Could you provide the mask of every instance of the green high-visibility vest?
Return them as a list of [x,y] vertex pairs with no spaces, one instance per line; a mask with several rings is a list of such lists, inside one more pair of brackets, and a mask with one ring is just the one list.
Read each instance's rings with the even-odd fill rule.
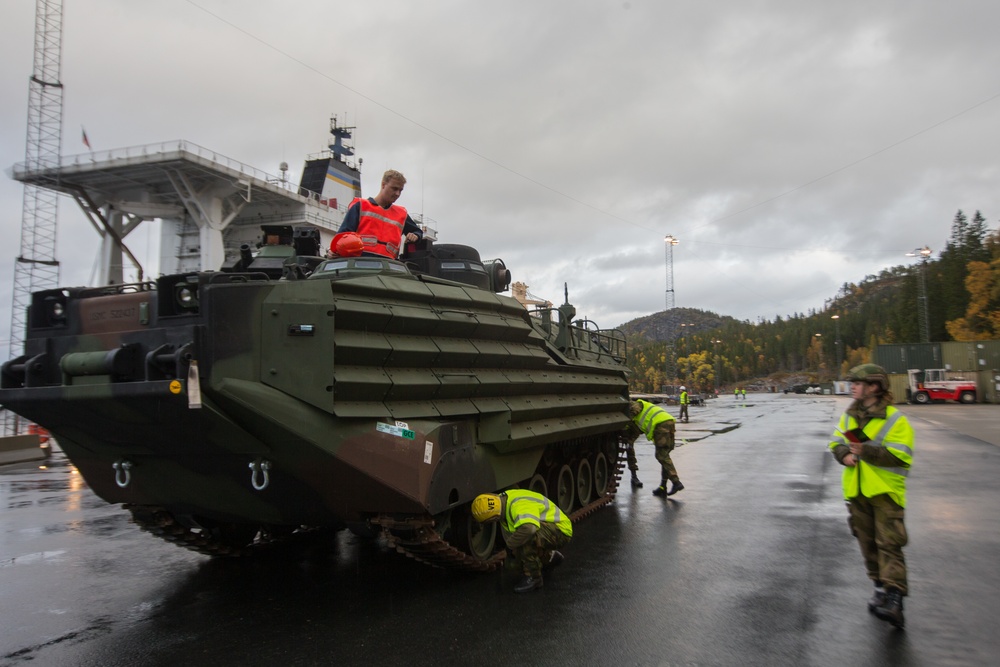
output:
[[674,417],[666,411],[651,403],[641,400],[637,400],[642,409],[638,415],[633,418],[634,422],[646,436],[650,442],[654,442],[653,432],[658,425],[666,421],[674,421]]
[[520,525],[531,524],[539,527],[543,521],[557,524],[559,531],[572,538],[573,532],[572,523],[567,515],[558,506],[555,502],[535,492],[528,490],[514,489],[503,492],[507,500],[504,521],[506,530],[511,533],[515,532]]
[[[906,506],[906,478],[912,463],[914,440],[913,429],[902,413],[892,406],[887,406],[886,419],[871,419],[862,431],[871,439],[866,444],[886,448],[902,462],[903,466],[877,466],[861,460],[854,466],[844,466],[842,484],[845,500],[862,495],[868,498],[887,493],[901,508]],[[858,420],[845,412],[841,417],[829,446],[831,450],[837,446],[850,444],[844,434],[859,426]]]

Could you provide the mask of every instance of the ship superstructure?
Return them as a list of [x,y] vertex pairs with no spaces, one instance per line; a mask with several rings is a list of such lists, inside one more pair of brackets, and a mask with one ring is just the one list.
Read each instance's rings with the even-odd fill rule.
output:
[[335,116],[331,121],[331,150],[307,161],[298,187],[288,181],[286,163],[281,164],[281,176],[272,175],[184,140],[61,157],[57,164],[40,166],[24,163],[13,166],[13,176],[17,181],[73,196],[102,239],[95,281],[96,285],[124,284],[126,272],[134,272],[140,281],[145,271],[128,248],[127,237],[145,221],[160,220],[159,274],[218,269],[226,262],[238,257],[243,244],[254,246],[261,240],[262,225],[308,225],[318,228],[324,247],[336,232],[352,199],[361,195],[359,167],[344,158],[354,153],[348,142],[353,128],[339,127]]

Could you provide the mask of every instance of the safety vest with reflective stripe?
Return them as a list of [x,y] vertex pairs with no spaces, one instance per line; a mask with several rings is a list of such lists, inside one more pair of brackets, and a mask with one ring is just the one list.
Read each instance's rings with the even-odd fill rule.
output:
[[680,404],[688,404],[689,402],[689,396],[687,391],[683,391],[680,395]]
[[511,533],[515,532],[520,525],[531,524],[540,527],[541,522],[555,523],[561,532],[570,537],[573,535],[572,523],[567,515],[560,509],[556,503],[533,491],[516,489],[507,491],[503,494],[507,499],[504,521],[506,530]]
[[654,441],[653,432],[658,425],[666,421],[674,421],[674,417],[664,410],[653,404],[642,400],[637,400],[642,409],[638,415],[633,418],[634,422],[646,436],[650,443]]
[[356,198],[350,205],[360,201],[359,221],[357,231],[364,245],[364,252],[381,254],[392,259],[397,257],[401,238],[408,214],[404,207],[392,205],[387,209],[373,203],[368,199]]
[[[845,500],[862,495],[869,498],[886,493],[901,507],[905,507],[906,495],[906,481],[912,461],[914,440],[912,427],[902,413],[892,406],[887,406],[885,419],[877,418],[870,420],[862,430],[871,439],[864,444],[885,448],[902,462],[902,466],[878,466],[859,460],[856,466],[844,466],[842,483]],[[829,446],[831,450],[840,445],[850,445],[844,434],[859,426],[857,419],[845,412],[841,417]]]

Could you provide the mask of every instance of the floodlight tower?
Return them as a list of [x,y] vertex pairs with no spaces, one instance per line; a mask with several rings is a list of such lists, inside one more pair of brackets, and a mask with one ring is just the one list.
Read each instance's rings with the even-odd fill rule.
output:
[[666,336],[667,344],[665,352],[665,384],[670,382],[675,374],[673,335],[673,328],[670,323],[670,312],[674,307],[673,265],[672,256],[673,247],[680,241],[671,235],[664,236],[665,248],[666,281],[665,302],[665,313],[667,318]]
[[[61,42],[63,17],[62,0],[36,0],[33,74],[29,80],[25,165],[27,171],[57,167],[60,160],[63,105],[63,87],[60,80],[61,64]],[[21,356],[26,326],[27,309],[32,292],[57,287],[59,280],[59,264],[56,258],[56,237],[58,198],[57,191],[24,184],[20,250],[15,262],[9,358]],[[11,414],[5,413],[5,434],[16,434],[17,427]]]
[[905,255],[909,257],[920,257],[920,267],[918,271],[918,325],[921,342],[925,343],[929,342],[929,319],[928,302],[926,290],[925,277],[927,262],[932,252],[928,245],[921,248],[917,248]]

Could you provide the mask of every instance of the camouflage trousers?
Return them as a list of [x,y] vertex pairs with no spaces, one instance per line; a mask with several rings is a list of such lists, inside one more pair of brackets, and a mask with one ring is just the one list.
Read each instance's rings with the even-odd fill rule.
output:
[[520,562],[523,572],[526,576],[541,577],[543,564],[548,563],[551,558],[552,551],[560,548],[570,542],[570,537],[561,532],[556,524],[543,522],[532,540],[512,550],[516,559]]
[[628,443],[626,446],[626,453],[627,463],[628,469],[634,473],[638,471],[638,468],[636,456],[634,448],[634,443]]
[[906,563],[901,549],[909,542],[904,522],[904,510],[887,493],[870,498],[860,496],[850,499],[847,503],[850,515],[849,522],[852,532],[858,541],[868,576],[872,581],[881,582],[884,586],[898,589],[905,596],[908,592]]
[[672,420],[659,424],[653,431],[655,451],[655,457],[661,465],[662,470],[661,475],[661,479],[664,483],[668,480],[675,482],[679,482],[677,471],[672,461],[670,454],[675,445],[675,422]]

